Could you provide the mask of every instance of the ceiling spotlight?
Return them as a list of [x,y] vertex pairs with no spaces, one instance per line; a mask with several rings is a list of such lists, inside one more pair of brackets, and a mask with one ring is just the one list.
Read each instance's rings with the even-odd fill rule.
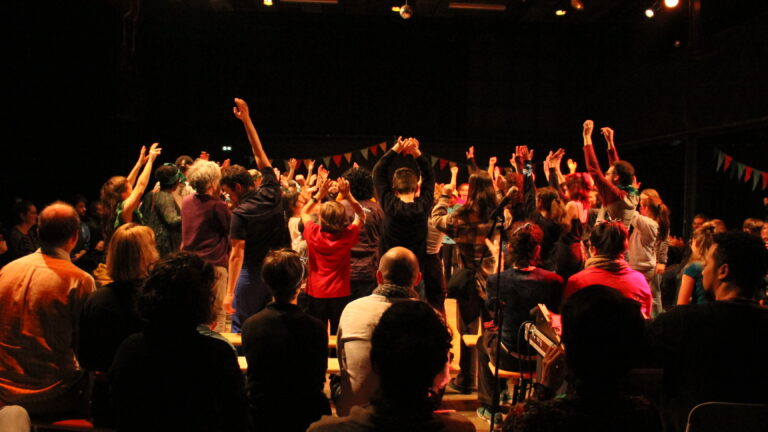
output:
[[400,7],[399,13],[402,18],[406,20],[411,18],[412,17],[414,12],[412,6],[408,5],[407,0],[406,1],[404,5]]
[[679,2],[679,0],[664,0],[664,3],[667,8],[674,8],[678,6]]
[[645,10],[645,16],[650,19],[651,17],[652,19],[655,15],[655,13],[653,9],[649,8]]
[[558,16],[562,16],[566,15],[567,11],[563,9],[559,9],[555,11],[555,15]]
[[263,0],[264,7],[265,6],[273,6],[273,0]]
[[571,7],[575,10],[580,11],[584,9],[584,4],[582,0],[571,0],[570,3]]

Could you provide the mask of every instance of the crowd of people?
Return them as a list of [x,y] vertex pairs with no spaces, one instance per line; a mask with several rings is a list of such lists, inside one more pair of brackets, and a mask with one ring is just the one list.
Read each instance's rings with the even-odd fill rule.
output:
[[[592,140],[594,123],[588,119],[582,126],[584,173],[573,158],[567,159],[568,175],[560,171],[565,152],[559,148],[537,162],[534,151],[519,145],[504,169],[491,157],[487,169],[479,168],[472,147],[466,152],[468,182],[457,185],[460,166],[451,167],[451,183],[439,184],[417,138],[399,138],[370,171],[356,165],[334,180],[324,166],[290,160],[286,174],[272,167],[245,101],[235,98],[233,113],[245,129],[257,168],[184,156],[156,167],[162,150],[157,143],[142,149],[129,175],[109,178],[90,207],[84,197],[48,205],[39,214],[33,202],[18,200],[13,209],[16,222],[0,242],[0,425],[20,431],[32,419],[88,418],[97,426],[127,430],[314,431],[379,430],[472,431],[475,427],[463,416],[438,410],[444,390],[478,394],[478,415],[511,431],[576,430],[684,430],[687,413],[698,403],[714,400],[765,403],[768,378],[757,351],[768,335],[768,310],[764,306],[768,260],[768,222],[748,218],[742,230],[727,231],[723,222],[696,215],[691,238],[683,241],[670,234],[670,212],[656,189],[641,189],[632,164],[619,158],[612,128],[602,127],[610,167],[601,169]],[[561,319],[564,346],[549,349],[532,397],[505,413],[494,400],[496,382],[490,364],[512,371],[530,371],[538,360],[518,330],[540,303]],[[664,370],[662,395],[657,401],[624,392],[623,383],[630,368],[654,365]],[[460,373],[451,379],[451,335],[445,319],[445,297],[456,298],[460,333],[483,334],[475,347],[460,345]],[[330,376],[330,402],[325,391],[329,356],[338,358],[340,374]],[[220,333],[241,333],[242,347],[236,349]],[[238,365],[238,353],[248,361],[245,376]]]

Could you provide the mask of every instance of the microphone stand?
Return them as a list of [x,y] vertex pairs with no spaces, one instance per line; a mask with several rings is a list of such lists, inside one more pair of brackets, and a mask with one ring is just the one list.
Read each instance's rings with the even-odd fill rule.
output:
[[[492,398],[492,406],[489,432],[494,432],[496,413],[499,409],[500,390],[499,375],[500,366],[499,361],[501,346],[501,340],[503,325],[503,303],[500,296],[500,279],[501,267],[503,256],[503,247],[500,237],[498,252],[496,262],[496,276],[495,299],[493,308],[494,312],[493,319],[498,329],[498,335],[496,343],[496,350],[494,358],[495,371],[494,380],[494,390]],[[501,232],[505,221],[504,208],[507,202],[503,201],[492,214],[493,222],[487,237],[493,242],[493,236],[497,226]]]

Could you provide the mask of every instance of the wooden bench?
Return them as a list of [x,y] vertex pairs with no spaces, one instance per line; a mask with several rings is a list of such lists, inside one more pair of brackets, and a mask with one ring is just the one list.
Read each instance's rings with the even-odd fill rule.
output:
[[[222,336],[230,342],[233,346],[238,347],[242,345],[242,337],[240,333],[221,333]],[[329,335],[328,346],[331,350],[337,347],[337,335]]]
[[[339,358],[329,357],[328,359],[327,374],[340,374],[340,369]],[[243,373],[246,373],[248,367],[247,360],[245,356],[238,356],[238,363],[240,368]]]

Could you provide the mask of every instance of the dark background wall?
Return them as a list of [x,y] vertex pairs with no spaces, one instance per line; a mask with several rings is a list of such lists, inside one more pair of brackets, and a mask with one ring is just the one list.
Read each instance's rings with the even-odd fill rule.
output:
[[[720,149],[757,168],[768,171],[768,29],[764,4],[741,0],[758,8],[736,12],[715,1],[703,1],[701,38],[698,44],[690,40],[686,8],[649,20],[624,10],[586,22],[507,18],[419,16],[405,22],[394,14],[266,13],[258,9],[220,11],[176,1],[146,2],[136,23],[123,18],[127,10],[120,1],[72,0],[52,3],[12,2],[7,5],[4,139],[5,152],[0,195],[4,215],[14,197],[33,198],[39,205],[80,192],[96,199],[100,185],[111,175],[126,175],[133,164],[140,146],[158,140],[164,149],[161,163],[206,149],[214,157],[248,165],[249,149],[241,127],[231,114],[232,97],[247,99],[269,155],[275,159],[320,157],[358,149],[401,135],[420,137],[425,151],[445,159],[462,162],[465,148],[473,144],[481,162],[496,154],[504,162],[517,144],[533,146],[541,161],[548,150],[563,147],[582,165],[580,130],[584,119],[615,128],[620,155],[634,164],[644,187],[657,188],[673,210],[676,233],[681,230],[685,192],[694,199],[691,209],[722,217],[732,226],[751,214],[761,216],[763,193],[715,171],[714,149]],[[698,149],[692,187],[684,188],[685,147]],[[449,172],[438,168],[438,180],[446,180]],[[223,154],[221,145],[232,145],[233,153]]]

